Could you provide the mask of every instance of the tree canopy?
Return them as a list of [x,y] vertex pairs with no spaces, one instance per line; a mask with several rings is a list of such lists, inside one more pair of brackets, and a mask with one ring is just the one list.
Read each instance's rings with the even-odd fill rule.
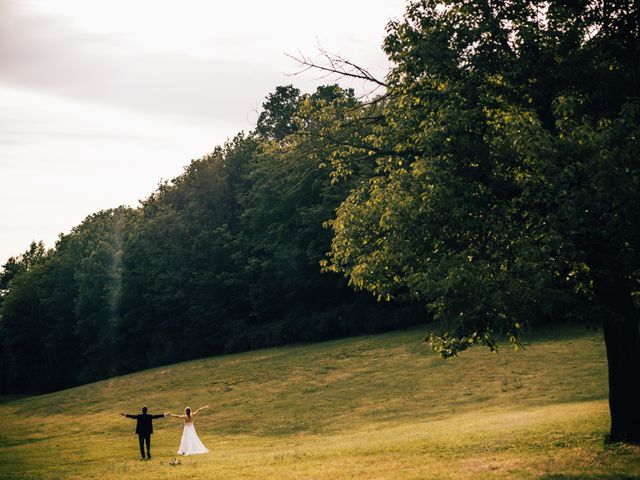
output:
[[[344,273],[354,287],[370,291],[382,299],[415,299],[425,304],[442,326],[428,336],[432,347],[446,358],[476,343],[495,349],[497,335],[504,335],[516,345],[527,326],[541,317],[566,320],[568,316],[603,325],[609,361],[612,420],[611,439],[640,440],[640,416],[635,406],[640,398],[640,340],[638,322],[640,203],[640,110],[638,67],[640,41],[637,6],[632,2],[492,2],[484,0],[438,2],[412,1],[403,20],[390,23],[384,49],[395,64],[387,79],[389,86],[379,121],[362,150],[391,152],[374,159],[375,174],[348,195],[331,224],[334,234],[326,270]],[[350,157],[336,160],[336,171],[349,171]]]

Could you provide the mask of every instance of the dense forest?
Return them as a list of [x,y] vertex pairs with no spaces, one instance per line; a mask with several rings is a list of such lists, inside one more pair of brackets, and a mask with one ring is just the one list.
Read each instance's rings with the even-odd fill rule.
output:
[[307,95],[290,86],[278,87],[266,100],[254,131],[239,135],[204,158],[192,162],[180,177],[160,185],[137,209],[121,208],[93,214],[48,250],[38,243],[4,265],[1,276],[0,368],[3,391],[47,390],[178,360],[289,342],[314,340],[399,327],[434,319],[429,344],[445,358],[478,343],[494,350],[501,336],[518,346],[523,333],[536,322],[579,321],[602,328],[608,357],[612,440],[640,441],[640,207],[640,14],[636,2],[562,1],[416,0],[408,4],[404,18],[389,23],[383,47],[393,66],[383,80],[346,60],[328,55],[324,70],[367,80],[380,87],[378,94],[358,99],[351,90],[328,84]]
[[312,95],[301,95],[297,88],[279,86],[266,100],[254,132],[239,135],[203,158],[192,161],[178,178],[162,183],[137,209],[121,207],[92,214],[68,234],[61,235],[54,249],[46,250],[41,243],[33,243],[25,253],[7,261],[2,270],[1,374],[3,391],[47,391],[176,361],[298,341],[314,341],[353,334],[392,329],[426,321],[424,309],[414,305],[384,305],[368,294],[353,291],[341,275],[321,274],[319,263],[330,248],[331,232],[322,225],[331,218],[357,176],[348,182],[332,185],[328,169],[320,167],[321,158],[287,146],[301,121],[296,114],[303,107],[317,111],[338,99],[352,107],[357,103],[352,93],[335,86],[320,87]]

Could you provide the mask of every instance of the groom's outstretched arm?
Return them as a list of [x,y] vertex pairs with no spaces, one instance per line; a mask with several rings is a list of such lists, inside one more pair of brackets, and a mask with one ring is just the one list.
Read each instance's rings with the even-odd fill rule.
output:
[[162,414],[152,415],[151,414],[152,419],[163,418],[165,417],[165,415],[163,412]]
[[124,413],[121,413],[121,415],[126,417],[129,418],[133,419],[137,419],[137,415],[132,415]]

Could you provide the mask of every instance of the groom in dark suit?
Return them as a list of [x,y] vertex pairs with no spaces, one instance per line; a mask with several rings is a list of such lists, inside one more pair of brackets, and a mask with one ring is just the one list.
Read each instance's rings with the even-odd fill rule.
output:
[[148,410],[146,406],[142,406],[142,414],[137,415],[133,415],[122,413],[125,417],[137,420],[135,433],[138,434],[141,458],[141,460],[144,460],[144,445],[146,443],[147,459],[151,459],[150,450],[150,439],[153,432],[153,427],[152,420],[165,417],[165,414],[151,415],[146,413]]

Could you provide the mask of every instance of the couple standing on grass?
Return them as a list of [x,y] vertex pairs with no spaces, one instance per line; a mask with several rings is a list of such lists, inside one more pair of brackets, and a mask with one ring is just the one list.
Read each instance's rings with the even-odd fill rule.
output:
[[210,407],[206,405],[193,412],[189,407],[185,407],[185,414],[181,415],[173,414],[168,412],[156,415],[147,414],[148,410],[146,406],[142,406],[142,414],[133,415],[122,413],[121,415],[132,419],[136,419],[136,434],[138,434],[141,460],[145,460],[145,453],[144,446],[146,445],[147,460],[151,458],[150,451],[150,441],[153,430],[152,419],[162,418],[169,416],[184,419],[184,427],[179,449],[177,455],[191,455],[209,452],[197,435],[194,424],[194,418],[199,412]]

